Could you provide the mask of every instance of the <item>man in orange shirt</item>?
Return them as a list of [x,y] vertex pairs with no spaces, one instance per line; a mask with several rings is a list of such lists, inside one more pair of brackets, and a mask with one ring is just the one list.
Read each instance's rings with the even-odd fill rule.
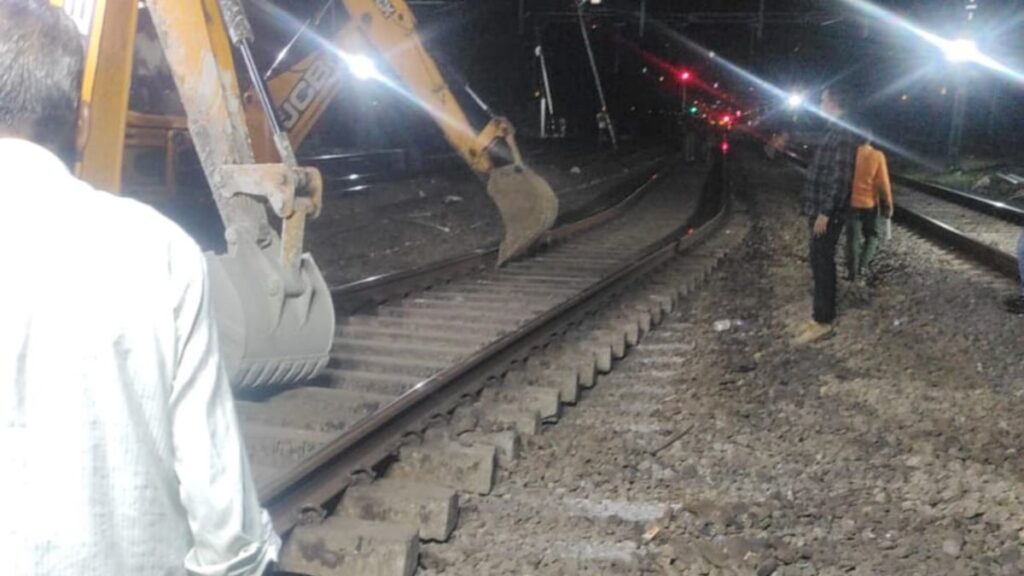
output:
[[880,244],[879,223],[879,207],[884,206],[885,216],[891,219],[894,209],[892,192],[886,160],[882,152],[872,147],[869,140],[858,147],[851,199],[851,212],[848,223],[847,234],[847,257],[848,279],[855,282],[864,283],[863,272],[877,252]]

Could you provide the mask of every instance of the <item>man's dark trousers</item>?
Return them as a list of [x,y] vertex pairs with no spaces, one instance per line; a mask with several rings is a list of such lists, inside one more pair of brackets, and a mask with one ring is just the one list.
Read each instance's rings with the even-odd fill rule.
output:
[[844,225],[844,219],[839,216],[833,216],[829,220],[826,232],[819,237],[815,237],[813,230],[816,218],[811,218],[810,223],[811,238],[810,245],[810,261],[812,270],[814,287],[813,308],[813,320],[819,323],[830,324],[836,317],[836,307],[837,276],[835,259],[838,240]]

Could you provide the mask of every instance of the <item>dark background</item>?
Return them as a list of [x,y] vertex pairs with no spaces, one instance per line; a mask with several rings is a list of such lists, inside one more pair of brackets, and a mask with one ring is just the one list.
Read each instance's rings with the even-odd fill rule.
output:
[[[947,65],[938,49],[884,21],[866,16],[846,1],[766,0],[762,21],[759,0],[647,0],[641,35],[641,0],[604,0],[600,6],[585,5],[585,13],[611,114],[627,139],[671,136],[682,110],[678,71],[688,69],[695,75],[687,87],[689,99],[749,111],[759,108],[773,122],[792,122],[793,117],[781,109],[781,97],[756,82],[758,78],[783,90],[800,89],[814,102],[819,88],[838,79],[856,87],[856,121],[902,147],[925,156],[940,158],[945,148],[955,91],[962,84],[967,98],[965,152],[996,155],[1020,147],[1024,122],[1024,84],[975,65]],[[487,119],[461,89],[467,82],[498,112],[510,117],[524,135],[536,134],[539,128],[540,72],[533,48],[540,42],[547,57],[557,115],[566,118],[571,137],[596,141],[599,104],[573,1],[560,0],[427,0],[409,2],[419,21],[420,32],[467,111],[481,125]],[[437,130],[422,112],[380,85],[348,79],[342,93],[309,143],[310,148],[366,149],[410,146],[440,153],[446,148]],[[975,19],[967,22],[964,0],[889,1],[876,4],[945,37],[973,36],[982,50],[1017,70],[1024,70],[1024,5],[1018,0],[979,0]],[[302,21],[322,4],[305,0],[249,1],[265,67]],[[344,12],[327,19],[324,34],[344,22]],[[797,115],[798,127],[814,126],[810,113]]]

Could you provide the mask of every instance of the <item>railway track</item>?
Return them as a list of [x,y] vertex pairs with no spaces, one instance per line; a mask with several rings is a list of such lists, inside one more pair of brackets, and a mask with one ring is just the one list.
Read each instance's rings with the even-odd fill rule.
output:
[[985,199],[900,177],[894,194],[897,206],[896,219],[925,235],[966,254],[1012,280],[1018,277],[1016,245],[1024,219],[1019,210],[994,203]]
[[[580,388],[588,386],[671,308],[677,296],[721,257],[720,252],[690,256],[695,264],[645,284],[646,277],[706,242],[728,219],[722,192],[711,187],[699,194],[698,177],[671,168],[653,177],[614,208],[557,229],[546,239],[548,246],[530,258],[493,271],[493,252],[483,251],[424,268],[337,288],[335,295],[346,315],[340,319],[327,372],[309,385],[262,397],[239,398],[236,405],[262,500],[280,532],[293,532],[284,555],[286,569],[313,574],[357,573],[404,574],[414,569],[417,539],[444,540],[454,527],[458,492],[489,492],[497,462],[515,456],[518,433],[534,433],[542,421],[556,417],[561,404],[575,401]],[[382,474],[386,480],[362,484]]]
[[[301,158],[302,164],[319,168],[324,175],[326,193],[333,195],[363,192],[382,185],[413,179],[452,170],[462,170],[463,161],[453,152],[423,158],[416,162],[412,160],[410,149],[386,149],[367,152],[333,152]],[[595,151],[589,147],[560,153],[539,149],[526,151],[526,157],[535,168],[569,167],[578,165],[584,168],[594,160]],[[602,158],[603,161],[633,167],[649,153],[648,148],[625,151],[611,157]]]

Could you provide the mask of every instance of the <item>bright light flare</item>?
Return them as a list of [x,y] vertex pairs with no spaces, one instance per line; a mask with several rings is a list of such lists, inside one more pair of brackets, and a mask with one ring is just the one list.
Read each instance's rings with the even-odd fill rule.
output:
[[[684,68],[678,67],[667,61],[644,49],[622,36],[615,36],[614,40],[639,56],[648,65],[643,67],[644,73],[652,72],[656,74],[661,73],[679,83],[710,94],[724,100],[733,101],[730,96],[722,92],[703,80],[700,74],[690,68]],[[654,26],[664,26],[654,21]]]
[[965,39],[956,39],[958,40],[948,41],[940,46],[947,60],[954,63],[969,62],[980,62],[984,57],[973,40]]
[[[335,53],[346,65],[355,77],[378,81],[397,95],[417,106],[439,123],[444,124],[446,128],[456,130],[473,139],[478,133],[461,118],[454,118],[447,114],[442,106],[435,104],[436,94],[421,96],[398,84],[382,74],[372,59],[365,56],[348,52],[339,48],[333,41],[315,33],[307,33],[305,36],[319,45],[321,49]],[[271,11],[283,23],[289,26],[295,31],[302,31],[305,27],[290,14],[279,7],[264,2],[266,8]],[[331,82],[338,81],[332,77]]]
[[1024,83],[1024,74],[1019,72],[983,53],[973,41],[967,39],[949,40],[927,30],[867,0],[842,0],[847,4],[874,18],[895,28],[905,31],[938,48],[942,51],[948,61],[955,63],[960,62],[969,62],[974,63],[999,73],[1019,83]]
[[804,95],[797,93],[793,93],[788,96],[786,102],[789,109],[795,109],[803,105],[804,101]]
[[344,52],[340,52],[341,57],[348,67],[351,73],[357,78],[361,80],[371,80],[383,81],[384,77],[379,70],[373,60],[364,55],[358,54],[349,54]]
[[[728,71],[770,94],[780,102],[786,102],[792,94],[785,92],[781,88],[724,58],[719,58],[715,61]],[[674,29],[656,20],[651,24],[677,42],[699,53],[705,53],[707,49]],[[852,132],[866,137],[868,132],[842,118],[837,118],[827,114],[819,108],[805,99],[803,105],[809,112],[835,123]],[[876,141],[898,155],[912,160],[920,164],[929,165],[928,160],[895,143],[876,137]],[[863,0],[843,0],[850,3]]]

